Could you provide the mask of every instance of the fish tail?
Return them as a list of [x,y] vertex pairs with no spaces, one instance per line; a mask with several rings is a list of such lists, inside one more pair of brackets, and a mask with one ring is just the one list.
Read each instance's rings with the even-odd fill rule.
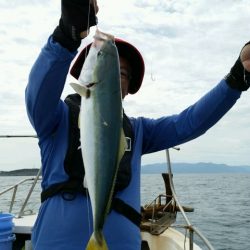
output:
[[86,250],[108,250],[107,244],[105,239],[102,233],[98,233],[98,235],[97,235],[94,233],[93,233],[87,245]]

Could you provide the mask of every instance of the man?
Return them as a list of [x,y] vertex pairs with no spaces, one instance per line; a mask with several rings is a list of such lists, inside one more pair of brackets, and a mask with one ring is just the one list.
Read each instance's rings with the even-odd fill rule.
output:
[[[33,250],[81,250],[85,248],[93,229],[92,223],[91,206],[85,189],[82,184],[84,177],[84,168],[81,154],[79,150],[79,131],[77,123],[79,111],[80,99],[79,95],[75,94],[68,96],[64,101],[60,100],[70,65],[83,38],[87,35],[87,29],[96,24],[95,14],[98,9],[96,2],[85,0],[62,0],[62,14],[58,25],[37,59],[30,73],[28,85],[26,89],[26,104],[29,118],[38,135],[42,164],[42,202],[32,235]],[[104,235],[110,250],[137,250],[141,248],[141,242],[139,226],[140,196],[140,171],[141,155],[169,148],[191,140],[203,134],[221,118],[235,103],[243,91],[247,90],[250,82],[249,77],[250,68],[249,63],[250,50],[248,45],[243,48],[241,55],[227,76],[216,86],[196,103],[177,115],[162,117],[158,119],[138,118],[129,118],[124,115],[123,128],[130,142],[130,146],[126,152],[120,164],[112,207],[104,226]],[[144,63],[140,53],[135,47],[124,41],[116,39],[120,59],[122,95],[123,99],[127,94],[135,94],[139,89],[142,83],[144,72]],[[86,47],[79,56],[71,69],[71,74],[78,79],[85,57],[85,52],[90,47]]]

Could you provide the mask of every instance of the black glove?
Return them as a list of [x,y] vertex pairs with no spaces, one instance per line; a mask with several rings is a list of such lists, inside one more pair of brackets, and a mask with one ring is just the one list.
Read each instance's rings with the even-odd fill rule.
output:
[[59,24],[54,31],[52,35],[54,40],[59,43],[70,51],[76,51],[79,46],[80,46],[82,37],[81,39],[80,33],[84,31],[97,24],[97,20],[94,8],[92,4],[88,4],[90,0],[61,0],[61,17],[59,21]]
[[[241,61],[240,57],[239,57],[232,68],[231,69],[229,74],[227,75],[226,75],[225,79],[227,83],[231,88],[236,89],[241,91],[245,91],[249,88],[250,84],[250,72],[249,72],[245,70]],[[247,45],[250,44],[250,42],[248,42],[243,48]]]

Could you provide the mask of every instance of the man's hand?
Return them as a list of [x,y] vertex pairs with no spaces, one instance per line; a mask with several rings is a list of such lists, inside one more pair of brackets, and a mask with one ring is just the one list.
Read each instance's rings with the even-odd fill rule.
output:
[[79,47],[81,43],[81,39],[87,36],[89,28],[97,24],[96,14],[98,11],[97,0],[61,0],[61,17],[59,21],[59,25],[56,28],[53,34],[54,40],[59,43],[64,47],[71,51],[75,51]]
[[242,49],[239,57],[232,68],[231,68],[230,72],[225,78],[226,81],[231,88],[240,90],[241,91],[246,91],[250,86],[250,42],[248,42]]
[[246,71],[250,72],[250,42],[248,42],[243,48],[240,55],[240,58],[244,68]]

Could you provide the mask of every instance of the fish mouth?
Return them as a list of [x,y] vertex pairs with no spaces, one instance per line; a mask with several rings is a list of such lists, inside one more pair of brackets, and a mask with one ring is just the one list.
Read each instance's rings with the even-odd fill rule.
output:
[[97,29],[95,34],[93,38],[98,42],[98,41],[101,42],[102,45],[102,42],[109,40],[113,41],[113,43],[115,39],[113,35],[107,33],[101,32],[101,31]]
[[90,83],[85,86],[88,88],[92,88],[93,87],[98,83]]

